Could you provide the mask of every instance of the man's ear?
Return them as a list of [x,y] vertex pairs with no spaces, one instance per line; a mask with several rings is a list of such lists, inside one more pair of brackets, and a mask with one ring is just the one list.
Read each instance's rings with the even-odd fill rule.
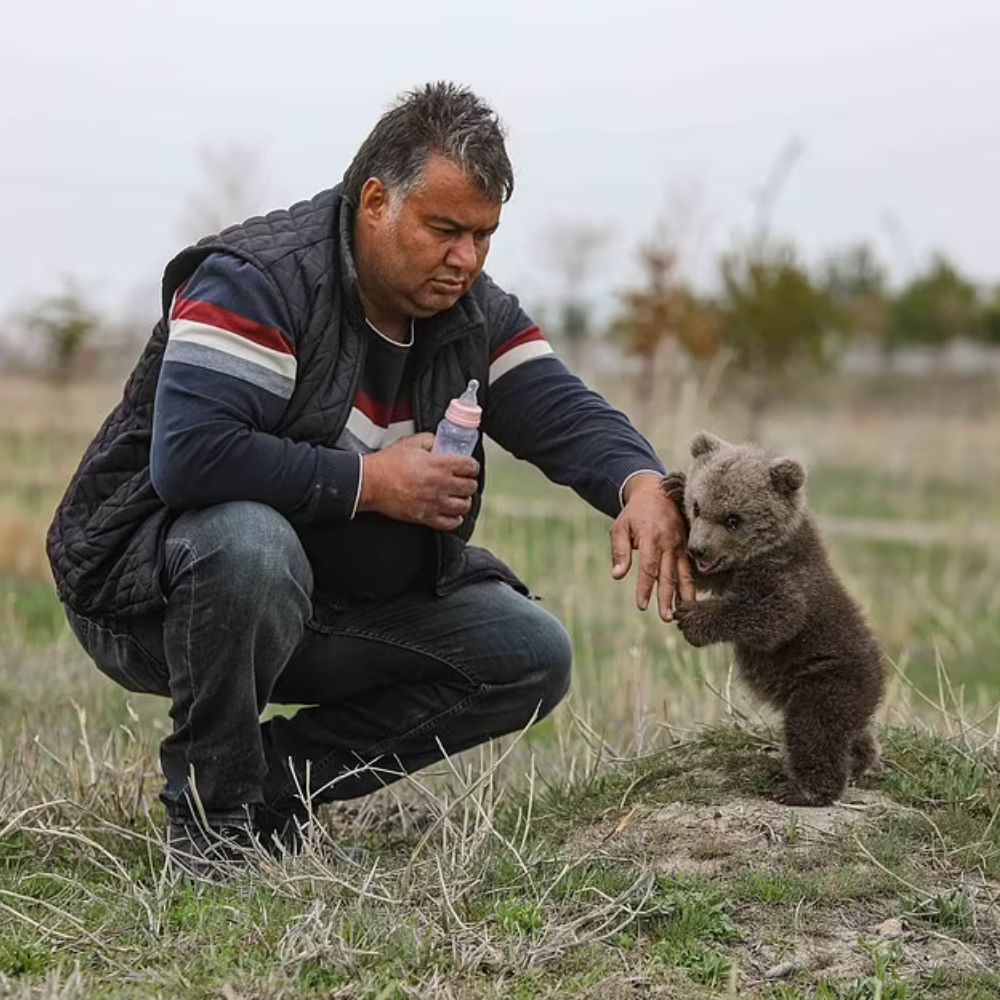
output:
[[723,446],[724,442],[719,438],[704,431],[702,431],[693,438],[690,445],[690,451],[693,458],[699,459],[717,451]]
[[790,458],[780,458],[772,461],[769,467],[770,480],[775,490],[780,494],[786,496],[791,496],[804,485],[806,477],[804,466]]
[[388,211],[389,193],[382,181],[373,177],[365,181],[360,193],[358,210],[359,214],[371,220],[378,220]]

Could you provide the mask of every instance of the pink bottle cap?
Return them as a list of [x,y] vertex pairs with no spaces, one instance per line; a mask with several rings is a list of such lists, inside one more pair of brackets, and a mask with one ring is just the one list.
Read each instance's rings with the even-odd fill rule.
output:
[[477,394],[479,386],[478,380],[472,379],[461,396],[451,400],[446,411],[446,418],[452,423],[463,428],[477,429],[481,421],[482,410],[477,401]]

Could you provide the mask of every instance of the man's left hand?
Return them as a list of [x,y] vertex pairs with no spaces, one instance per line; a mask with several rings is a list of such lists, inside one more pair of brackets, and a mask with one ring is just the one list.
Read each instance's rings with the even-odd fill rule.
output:
[[651,473],[635,475],[627,482],[624,493],[624,507],[611,529],[612,575],[615,580],[624,578],[630,570],[633,550],[638,552],[638,577],[636,585],[636,604],[639,610],[646,610],[656,584],[660,618],[665,621],[672,621],[675,595],[682,601],[694,601],[696,597],[691,565],[686,554],[686,535],[684,521],[676,505],[661,487],[662,477]]

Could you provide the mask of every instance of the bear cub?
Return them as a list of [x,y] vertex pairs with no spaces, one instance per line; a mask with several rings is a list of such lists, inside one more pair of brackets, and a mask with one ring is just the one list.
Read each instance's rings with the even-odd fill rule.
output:
[[833,572],[814,521],[805,507],[803,466],[790,458],[773,458],[755,445],[732,445],[704,432],[691,441],[692,466],[688,474],[672,473],[663,485],[684,513],[688,528],[688,549],[698,590],[709,595],[678,605],[673,615],[686,641],[697,647],[720,642],[733,643],[738,671],[754,693],[783,713],[787,779],[778,791],[777,800],[790,805],[816,806],[829,804],[841,796],[849,780],[876,768],[879,754],[870,723],[882,695],[884,678],[881,651],[864,615]]

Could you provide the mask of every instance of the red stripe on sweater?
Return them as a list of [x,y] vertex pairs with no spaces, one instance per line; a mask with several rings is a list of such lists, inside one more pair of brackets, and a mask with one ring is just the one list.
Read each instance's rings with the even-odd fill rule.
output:
[[378,403],[359,388],[353,405],[376,425],[385,428],[392,424],[412,420],[412,402],[407,399],[400,399],[392,404],[386,404]]
[[516,335],[512,338],[506,341],[490,358],[491,364],[511,350],[525,343],[536,341],[544,341],[546,338],[537,325],[533,326]]
[[172,321],[183,319],[212,326],[235,334],[260,345],[280,353],[294,356],[294,349],[282,330],[259,323],[219,306],[207,302],[178,298],[175,303],[171,316]]

